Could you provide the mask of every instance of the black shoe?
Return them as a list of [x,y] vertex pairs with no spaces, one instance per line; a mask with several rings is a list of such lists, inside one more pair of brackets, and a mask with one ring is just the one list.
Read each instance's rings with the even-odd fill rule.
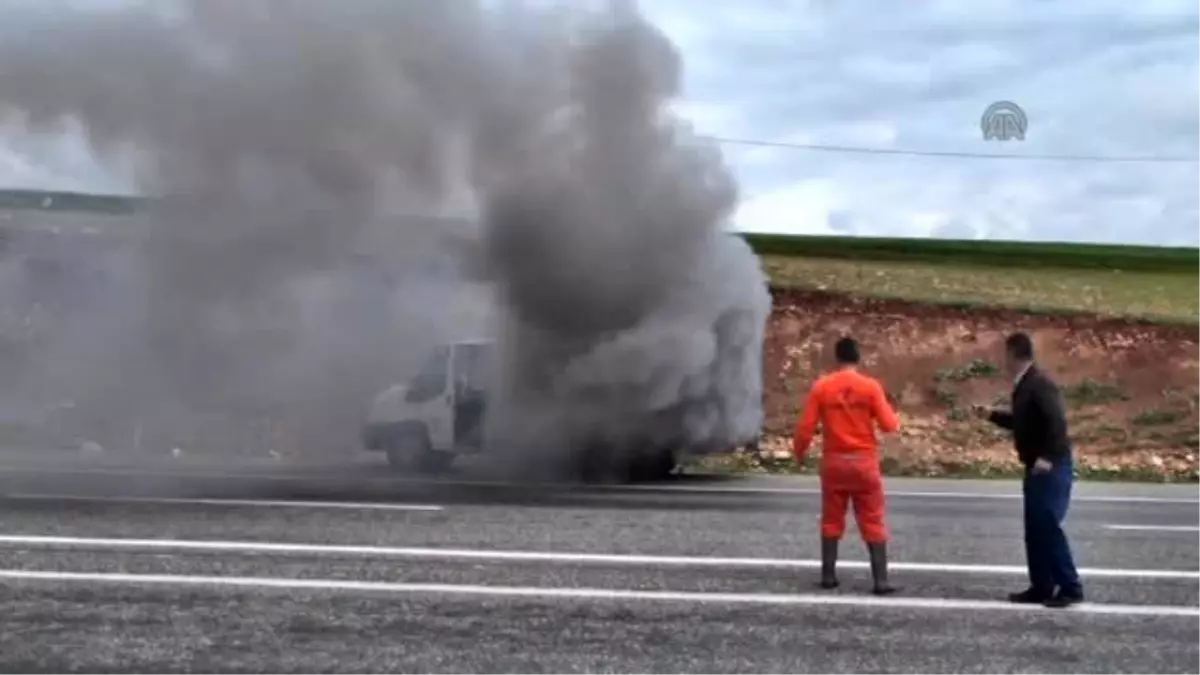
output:
[[827,590],[831,590],[836,588],[840,585],[836,576],[836,564],[838,556],[839,539],[823,538],[821,548],[821,555],[822,559],[820,588]]
[[1026,590],[1018,593],[1013,593],[1008,596],[1009,602],[1019,604],[1042,604],[1051,600],[1053,596],[1052,593],[1043,591],[1034,588],[1030,588]]
[[1045,606],[1052,608],[1066,608],[1084,601],[1084,595],[1082,590],[1078,590],[1067,592],[1060,591],[1044,602]]
[[867,544],[871,570],[874,583],[873,594],[880,596],[892,595],[899,590],[895,587],[891,586],[888,581],[888,560],[886,542]]

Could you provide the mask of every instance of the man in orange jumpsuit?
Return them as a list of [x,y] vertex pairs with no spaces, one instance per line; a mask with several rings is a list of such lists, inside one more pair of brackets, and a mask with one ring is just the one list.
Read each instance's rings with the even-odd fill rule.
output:
[[887,400],[883,386],[876,380],[857,371],[860,358],[858,343],[848,336],[835,344],[837,369],[817,380],[812,387],[795,430],[793,449],[798,462],[802,462],[811,445],[819,422],[823,436],[823,454],[820,467],[822,498],[821,530],[822,544],[821,588],[837,588],[836,566],[839,542],[844,533],[847,507],[852,501],[860,533],[868,548],[875,595],[888,595],[897,590],[888,584],[886,544],[890,536],[885,524],[885,502],[875,424],[884,432],[893,432],[899,429],[899,419]]

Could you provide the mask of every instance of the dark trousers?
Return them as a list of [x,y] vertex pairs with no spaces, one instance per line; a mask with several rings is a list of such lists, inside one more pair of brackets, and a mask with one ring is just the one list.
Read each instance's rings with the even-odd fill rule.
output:
[[1060,592],[1073,593],[1082,590],[1068,540],[1062,526],[1068,510],[1073,480],[1073,465],[1070,459],[1056,461],[1052,470],[1044,474],[1033,474],[1028,468],[1023,481],[1025,542],[1029,577],[1032,588],[1041,593],[1050,594],[1057,588]]

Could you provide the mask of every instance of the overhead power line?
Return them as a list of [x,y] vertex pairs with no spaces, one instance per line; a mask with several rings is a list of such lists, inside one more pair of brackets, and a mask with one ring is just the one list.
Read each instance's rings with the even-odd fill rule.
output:
[[723,145],[737,145],[835,153],[844,153],[982,159],[998,159],[1036,161],[1082,162],[1104,163],[1200,163],[1200,157],[1154,156],[1107,156],[1060,154],[1016,154],[956,151],[934,151],[799,143],[704,136],[704,138]]

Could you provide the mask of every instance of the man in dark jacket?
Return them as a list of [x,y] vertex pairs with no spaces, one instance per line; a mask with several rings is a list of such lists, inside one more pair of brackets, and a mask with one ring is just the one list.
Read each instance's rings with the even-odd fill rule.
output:
[[1030,586],[1027,590],[1009,596],[1010,601],[1020,603],[1042,603],[1050,606],[1065,607],[1083,600],[1083,592],[1067,537],[1062,526],[1068,509],[1073,481],[1072,445],[1068,435],[1065,407],[1058,387],[1034,362],[1033,344],[1027,333],[1010,334],[1005,342],[1005,365],[1014,382],[1010,410],[976,407],[976,414],[1013,433],[1016,450],[1025,470],[1023,482],[1025,543]]

